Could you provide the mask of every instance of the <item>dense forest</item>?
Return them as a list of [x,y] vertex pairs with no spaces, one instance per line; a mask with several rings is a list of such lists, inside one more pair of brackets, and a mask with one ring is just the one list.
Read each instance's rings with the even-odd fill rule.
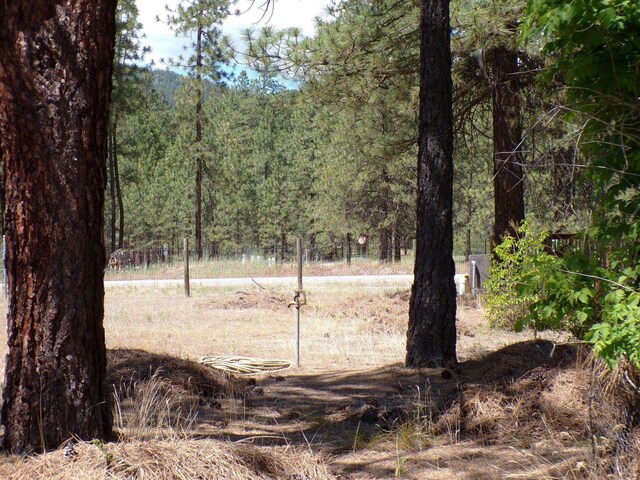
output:
[[[410,248],[415,234],[415,211],[419,50],[418,3],[348,1],[332,8],[313,38],[303,38],[297,30],[276,31],[270,27],[246,32],[242,46],[217,38],[216,57],[198,71],[176,67],[172,70],[141,67],[144,51],[133,2],[121,2],[110,158],[106,219],[108,249],[161,247],[165,243],[177,248],[185,235],[194,236],[196,227],[195,204],[201,204],[201,243],[209,256],[267,252],[283,260],[299,235],[320,258],[336,258],[363,251],[356,239],[366,237],[368,247],[384,261],[399,257],[401,248]],[[585,163],[565,118],[556,110],[563,100],[556,85],[541,85],[534,74],[544,63],[541,51],[521,46],[516,29],[508,26],[524,12],[525,3],[503,7],[504,12],[489,12],[482,2],[460,2],[455,5],[453,34],[455,107],[455,253],[486,253],[492,239],[527,218],[537,226],[553,232],[574,233],[588,225],[591,186],[581,174]],[[196,171],[201,167],[201,198],[196,200]]]

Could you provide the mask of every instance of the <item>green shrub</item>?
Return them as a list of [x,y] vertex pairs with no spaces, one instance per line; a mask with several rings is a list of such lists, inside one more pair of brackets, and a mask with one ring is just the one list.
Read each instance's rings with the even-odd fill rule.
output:
[[[522,28],[522,37],[541,47],[548,60],[543,79],[562,82],[566,99],[566,120],[580,126],[580,149],[588,165],[587,174],[594,186],[591,227],[583,234],[588,248],[567,256],[550,271],[545,281],[545,294],[532,305],[532,314],[537,318],[574,319],[577,332],[586,331],[586,339],[593,343],[595,351],[613,367],[624,357],[640,368],[640,132],[638,128],[640,121],[640,78],[638,71],[640,60],[640,11],[637,1],[617,0],[596,2],[589,0],[532,0],[529,4]],[[524,290],[535,289],[535,281],[529,281]]]
[[540,300],[541,292],[539,286],[545,273],[557,259],[545,252],[544,243],[548,236],[546,232],[534,233],[525,221],[518,231],[518,239],[510,236],[494,248],[492,264],[490,268],[489,280],[486,285],[485,302],[487,318],[491,326],[513,329],[518,331],[529,325],[536,331],[547,328],[542,322],[536,320],[531,323],[530,306]]

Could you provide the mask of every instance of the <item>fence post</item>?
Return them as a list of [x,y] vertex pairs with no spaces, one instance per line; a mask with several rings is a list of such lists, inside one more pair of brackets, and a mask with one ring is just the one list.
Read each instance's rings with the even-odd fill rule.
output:
[[471,287],[472,293],[475,297],[476,294],[477,286],[477,272],[476,261],[471,261],[470,267],[471,281]]
[[188,239],[186,236],[184,239],[184,289],[186,297],[190,297],[189,269],[189,252]]
[[301,306],[299,298],[303,291],[302,277],[303,273],[302,250],[301,239],[297,237],[296,241],[297,259],[297,266],[298,288],[296,294],[297,299],[296,312],[296,366],[300,368],[300,310]]
[[300,367],[300,310],[302,306],[306,304],[306,295],[303,289],[302,277],[303,267],[303,255],[301,239],[297,238],[296,241],[296,245],[297,253],[296,251],[297,265],[297,276],[298,284],[293,301],[289,303],[288,307],[294,306],[296,309],[296,366]]

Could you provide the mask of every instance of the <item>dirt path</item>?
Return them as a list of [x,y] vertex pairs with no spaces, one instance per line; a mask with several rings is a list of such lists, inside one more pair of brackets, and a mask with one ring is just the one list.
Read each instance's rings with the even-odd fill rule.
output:
[[[426,395],[441,396],[444,390],[450,392],[455,390],[455,384],[447,385],[435,371],[426,372],[411,371],[396,365],[373,370],[361,371],[340,371],[281,376],[270,376],[258,381],[248,404],[247,418],[256,420],[255,429],[262,428],[291,442],[303,444],[309,442],[326,452],[335,453],[353,449],[354,444],[370,438],[375,427],[388,428],[404,418],[418,398]],[[358,430],[359,439],[354,438]]]
[[[266,446],[285,445],[305,446],[314,452],[326,454],[337,477],[345,479],[385,479],[389,478],[482,480],[509,478],[529,479],[559,478],[586,458],[588,447],[575,437],[580,433],[560,431],[565,427],[554,424],[553,415],[532,404],[529,411],[516,412],[510,403],[527,405],[527,398],[509,399],[507,390],[546,376],[555,385],[569,382],[565,374],[575,366],[575,349],[567,347],[556,352],[551,342],[529,342],[521,346],[494,353],[484,360],[465,362],[459,372],[427,369],[415,371],[395,365],[370,370],[318,372],[295,370],[282,375],[268,375],[258,379],[246,401],[236,405],[226,404],[218,414],[224,416],[224,428],[212,435],[218,438]],[[441,413],[456,402],[463,403],[462,397],[471,397],[477,391],[495,393],[506,409],[486,413],[497,416],[496,425],[486,424],[487,431],[476,440],[467,435],[461,435],[461,418],[442,421]],[[521,440],[498,441],[490,435],[501,430],[512,426],[515,439],[522,432]],[[549,423],[548,432],[537,431],[536,414]],[[561,411],[559,415],[571,426],[571,414]],[[541,383],[540,390],[532,389],[531,396],[544,396]],[[495,405],[490,397],[480,411]],[[512,411],[512,419],[503,414],[506,410]],[[531,417],[531,426],[525,419]]]

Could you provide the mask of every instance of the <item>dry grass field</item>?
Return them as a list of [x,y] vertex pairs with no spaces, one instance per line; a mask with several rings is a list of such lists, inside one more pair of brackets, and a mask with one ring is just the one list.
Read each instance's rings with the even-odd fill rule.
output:
[[[295,276],[297,271],[295,261],[290,260],[282,263],[271,263],[265,258],[261,257],[252,261],[246,258],[243,263],[242,258],[195,261],[190,261],[190,274],[192,278],[264,277]],[[400,262],[382,264],[370,258],[354,257],[351,266],[344,262],[311,262],[305,263],[305,276],[350,275],[401,274],[411,274],[413,270],[413,257],[409,255],[403,255]],[[168,263],[151,264],[148,268],[125,268],[121,270],[107,269],[105,273],[105,280],[113,280],[182,278],[184,267],[183,261],[178,258],[174,258]],[[468,265],[461,262],[456,266],[468,273]]]
[[[0,464],[0,479],[97,479],[236,479],[268,478],[289,479],[459,479],[463,480],[534,479],[634,478],[632,461],[616,467],[610,458],[627,459],[616,434],[616,405],[607,403],[604,389],[595,391],[592,379],[602,368],[595,368],[587,348],[557,333],[533,340],[531,333],[516,334],[488,328],[478,305],[459,307],[458,320],[460,368],[455,371],[403,369],[409,292],[341,285],[320,287],[308,292],[308,304],[302,308],[301,367],[237,378],[196,363],[204,355],[228,355],[293,361],[295,353],[295,310],[286,308],[294,293],[280,288],[193,288],[191,298],[185,298],[180,288],[107,288],[105,325],[109,354],[109,378],[114,387],[115,424],[121,441],[112,444],[84,443],[76,445],[71,459],[59,451],[29,459],[6,458]],[[637,447],[637,437],[626,436],[624,446],[630,451]],[[589,414],[589,400],[601,402],[596,416]],[[601,435],[592,442],[591,434],[596,428]]]

